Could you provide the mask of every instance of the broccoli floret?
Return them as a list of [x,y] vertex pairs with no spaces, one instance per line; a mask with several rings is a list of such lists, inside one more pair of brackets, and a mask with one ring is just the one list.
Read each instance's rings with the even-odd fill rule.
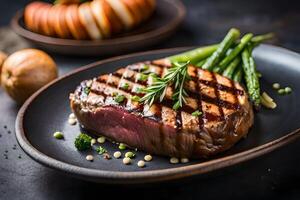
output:
[[78,149],[76,150],[82,151],[86,150],[90,148],[91,148],[91,142],[92,138],[89,135],[82,133],[81,134],[77,136],[74,143],[76,148]]

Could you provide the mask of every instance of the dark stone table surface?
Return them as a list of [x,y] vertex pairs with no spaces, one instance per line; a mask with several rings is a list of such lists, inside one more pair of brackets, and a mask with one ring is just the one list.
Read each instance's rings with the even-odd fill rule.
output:
[[[90,195],[94,199],[109,198],[124,199],[128,198],[133,199],[221,199],[300,199],[300,141],[297,141],[271,153],[256,159],[203,176],[193,180],[171,184],[166,183],[135,188],[125,186],[107,186],[81,181],[61,174],[53,170],[44,167],[30,159],[18,146],[14,134],[14,124],[18,108],[0,88],[0,196],[0,200],[28,199],[32,200],[37,199],[86,199]],[[256,33],[274,32],[278,35],[275,44],[300,52],[300,0],[293,0],[215,0],[184,0],[188,10],[187,17],[180,29],[168,41],[147,49],[153,49],[182,46],[207,44],[219,41],[227,30],[234,26],[239,28],[244,32],[250,31]],[[53,55],[60,68],[60,75],[80,66],[103,58],[99,57],[83,58]],[[0,26],[7,26],[10,19],[16,11],[24,6],[29,1],[21,0],[0,0]],[[5,41],[10,34],[15,38],[9,30],[5,30],[9,34],[0,34],[0,50],[13,51],[13,44],[22,49],[24,42],[18,39],[9,42]]]

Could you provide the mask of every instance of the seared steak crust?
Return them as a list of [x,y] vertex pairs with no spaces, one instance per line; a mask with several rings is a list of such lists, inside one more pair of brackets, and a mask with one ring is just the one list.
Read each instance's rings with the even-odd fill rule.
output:
[[[232,81],[227,78],[215,73],[192,66],[188,66],[188,72],[192,79],[188,82],[185,86],[189,94],[186,105],[177,111],[172,109],[172,89],[168,88],[165,100],[161,103],[155,103],[151,107],[144,105],[132,100],[132,96],[143,96],[140,89],[152,83],[153,79],[152,76],[144,76],[143,74],[155,73],[158,76],[163,76],[170,64],[167,60],[157,60],[159,61],[139,63],[122,68],[111,74],[102,75],[92,80],[83,81],[73,94],[70,95],[70,101],[72,109],[81,124],[87,129],[110,138],[115,141],[124,143],[132,147],[154,154],[181,157],[192,157],[197,158],[210,156],[228,149],[234,145],[238,140],[247,134],[249,129],[253,123],[253,112],[251,104],[245,91],[240,84]],[[125,96],[125,100],[118,104],[114,98],[116,94]],[[197,110],[203,113],[201,116],[193,116],[192,113]]]

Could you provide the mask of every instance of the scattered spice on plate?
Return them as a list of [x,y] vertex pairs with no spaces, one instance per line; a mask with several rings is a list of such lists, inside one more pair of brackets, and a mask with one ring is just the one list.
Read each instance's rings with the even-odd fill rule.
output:
[[280,84],[278,83],[273,83],[272,87],[274,87],[272,88],[276,90],[280,89]]
[[72,113],[69,115],[68,122],[70,125],[76,125],[77,121],[77,119],[74,113]]
[[109,160],[111,159],[111,157],[108,153],[104,153],[103,156],[104,159]]
[[144,160],[148,162],[152,160],[153,159],[151,155],[146,155],[144,158]]
[[139,160],[141,161],[138,161],[137,166],[141,168],[145,167],[145,162],[143,160]]
[[187,158],[181,158],[180,161],[182,163],[188,163],[189,161],[189,159]]
[[292,92],[292,91],[291,87],[285,87],[285,89],[284,89],[286,94],[288,94]]
[[76,125],[77,123],[77,119],[69,118],[68,121],[69,125]]
[[76,119],[76,117],[74,113],[72,113],[69,115],[69,119]]
[[126,156],[123,160],[123,164],[127,165],[131,164],[131,159],[127,157]]
[[131,159],[135,157],[135,154],[132,152],[127,152],[125,155],[125,157],[130,158],[131,158]]
[[63,133],[58,131],[54,133],[53,136],[54,137],[57,139],[63,139],[64,137]]
[[126,149],[126,145],[122,143],[119,144],[119,149],[121,150],[125,150]]
[[86,160],[91,161],[95,160],[94,159],[93,155],[87,155],[86,158]]
[[278,92],[278,94],[283,95],[285,94],[285,89],[280,89],[276,92]]
[[179,163],[179,159],[175,157],[171,157],[170,159],[170,163],[173,164],[175,164]]
[[117,152],[114,152],[113,156],[117,159],[121,157],[121,155],[122,155],[120,151],[115,151]]
[[96,145],[96,139],[92,139],[91,141],[91,145],[92,147],[95,143]]
[[97,142],[101,144],[105,143],[106,139],[104,136],[102,136],[98,138],[97,141]]
[[97,153],[101,155],[108,152],[107,151],[105,148],[104,148],[100,146],[96,148]]
[[272,86],[273,89],[277,90],[277,93],[281,95],[291,94],[290,93],[292,92],[292,88],[287,86],[288,87],[282,88],[281,89],[281,85],[278,83],[273,83]]

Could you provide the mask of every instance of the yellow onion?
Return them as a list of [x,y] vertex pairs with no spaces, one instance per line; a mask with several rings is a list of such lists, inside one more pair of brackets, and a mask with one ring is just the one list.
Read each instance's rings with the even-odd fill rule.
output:
[[7,57],[7,54],[3,53],[5,52],[0,51],[0,83],[1,81],[1,76],[2,66],[4,62]]
[[49,55],[42,51],[34,49],[25,49],[16,52],[9,56],[5,61],[2,68],[1,81],[2,86],[12,99],[14,99],[17,103],[21,104],[32,94],[43,86],[56,78],[58,74],[56,65],[52,58]]

